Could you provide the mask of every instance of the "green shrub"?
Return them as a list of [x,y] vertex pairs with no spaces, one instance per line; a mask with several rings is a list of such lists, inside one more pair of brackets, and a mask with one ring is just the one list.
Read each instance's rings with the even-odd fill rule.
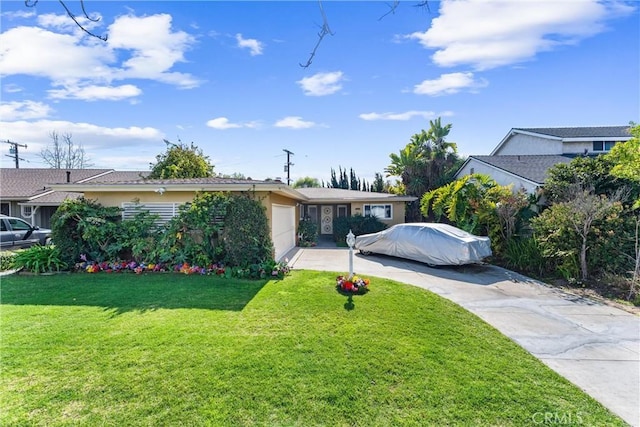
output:
[[121,209],[116,207],[105,207],[98,203],[84,198],[73,200],[67,199],[56,211],[51,218],[52,228],[52,239],[62,254],[62,260],[69,264],[76,262],[82,253],[94,260],[100,261],[116,256],[123,247],[119,239],[118,224],[121,220]]
[[225,259],[226,263],[233,266],[246,267],[253,264],[260,264],[273,258],[273,246],[270,235],[270,231],[265,209],[261,203],[248,194],[230,195],[222,235],[226,254]]
[[67,263],[63,261],[62,255],[60,251],[56,246],[50,245],[43,246],[37,245],[18,252],[14,258],[14,264],[15,268],[23,268],[28,271],[36,273],[41,273],[59,271],[67,268]]
[[225,253],[221,237],[221,233],[226,220],[228,206],[230,202],[230,196],[225,193],[198,193],[192,202],[181,206],[178,215],[167,224],[158,242],[157,248],[152,252],[154,261],[169,262],[188,262],[199,265],[209,265],[223,260]]
[[122,259],[133,260],[138,262],[145,261],[152,261],[152,259],[147,259],[157,246],[160,231],[156,224],[160,216],[138,208],[134,216],[119,223],[119,231],[118,229],[120,251],[118,255]]
[[521,238],[513,237],[505,243],[505,247],[502,256],[506,267],[512,269],[516,270],[525,274],[530,274],[539,278],[545,275],[548,271],[548,263],[542,255],[541,250],[535,238],[529,237]]
[[[585,273],[581,267],[580,256],[583,245],[583,235],[587,230],[585,243],[587,270],[590,276],[597,276],[606,271],[619,273],[628,270],[629,259],[624,255],[632,241],[631,234],[632,225],[629,217],[623,215],[623,206],[618,202],[610,202],[603,206],[597,215],[584,207],[586,196],[565,202],[556,203],[532,220],[531,224],[542,254],[558,271],[564,278],[571,281],[577,279],[586,280]],[[601,196],[589,196],[597,199]]]
[[387,225],[374,216],[363,216],[358,214],[350,217],[339,217],[334,219],[333,224],[333,235],[334,239],[339,246],[346,246],[346,236],[351,230],[355,236],[382,231],[387,228]]
[[318,235],[318,225],[309,218],[301,219],[298,225],[298,234],[300,238],[298,242],[299,246],[311,246],[317,243]]
[[15,253],[11,252],[0,252],[0,271],[5,271],[10,270],[14,268],[14,261]]

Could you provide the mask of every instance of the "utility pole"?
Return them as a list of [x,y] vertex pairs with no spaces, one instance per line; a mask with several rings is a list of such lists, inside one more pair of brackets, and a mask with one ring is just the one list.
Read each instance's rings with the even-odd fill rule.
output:
[[24,162],[24,159],[20,158],[19,155],[19,147],[27,148],[27,144],[21,144],[7,140],[8,141],[2,141],[4,142],[11,145],[12,146],[9,151],[11,153],[5,156],[10,157],[15,160],[15,168],[18,169],[19,167],[19,160],[23,160]]
[[290,185],[290,180],[291,182],[290,175],[290,167],[294,165],[290,160],[290,156],[294,155],[294,153],[287,149],[283,149],[283,151],[287,153],[287,160],[284,167],[284,170],[287,174],[287,185]]

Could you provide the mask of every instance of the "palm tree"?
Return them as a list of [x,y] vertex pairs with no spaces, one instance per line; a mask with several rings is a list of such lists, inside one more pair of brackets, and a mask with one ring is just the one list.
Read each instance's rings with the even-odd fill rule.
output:
[[[396,176],[400,177],[406,193],[420,198],[425,193],[451,181],[453,175],[459,165],[459,160],[456,144],[445,140],[450,131],[452,125],[448,124],[443,127],[440,118],[430,122],[429,130],[423,130],[419,133],[412,135],[408,144],[397,154],[390,154],[391,163],[385,170],[388,176]],[[407,210],[407,220],[418,220],[422,219],[416,202],[414,206],[410,205]]]

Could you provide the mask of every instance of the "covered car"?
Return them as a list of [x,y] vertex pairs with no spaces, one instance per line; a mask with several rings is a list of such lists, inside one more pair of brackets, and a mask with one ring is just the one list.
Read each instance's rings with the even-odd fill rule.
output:
[[489,237],[476,236],[448,224],[434,223],[408,223],[404,224],[398,224],[379,232],[357,236],[354,247],[365,255],[371,253],[380,254],[403,258],[421,262],[434,266],[457,265],[480,263],[483,259],[492,255],[491,246]]

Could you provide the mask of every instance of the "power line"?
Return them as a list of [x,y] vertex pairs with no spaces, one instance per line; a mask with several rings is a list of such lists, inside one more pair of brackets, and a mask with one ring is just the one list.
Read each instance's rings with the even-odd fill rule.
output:
[[11,153],[6,155],[6,156],[14,159],[15,161],[15,168],[18,169],[19,167],[19,162],[20,160],[25,161],[25,159],[19,157],[19,147],[27,148],[27,144],[21,144],[7,140],[5,141],[1,141],[3,142],[11,145],[12,146],[9,151]]
[[290,185],[291,180],[290,177],[290,167],[294,165],[290,160],[290,156],[294,155],[294,153],[287,149],[283,149],[283,150],[287,155],[287,162],[285,163],[284,170],[287,174],[287,185]]

